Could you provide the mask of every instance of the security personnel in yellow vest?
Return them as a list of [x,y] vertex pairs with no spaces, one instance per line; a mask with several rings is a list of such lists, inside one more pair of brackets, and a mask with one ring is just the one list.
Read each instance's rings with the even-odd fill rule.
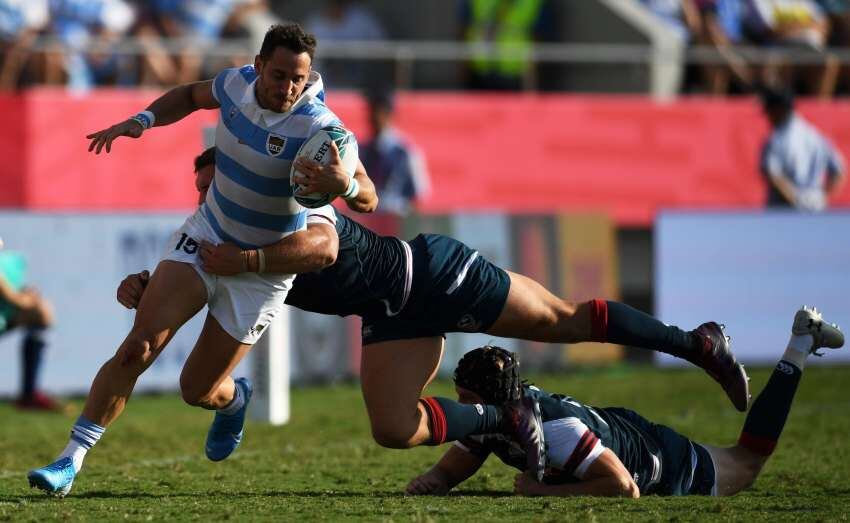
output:
[[482,52],[475,55],[468,65],[467,87],[473,89],[496,90],[520,90],[523,86],[523,78],[528,68],[534,66],[527,57],[536,40],[545,32],[544,25],[552,18],[546,15],[546,0],[461,0],[461,18],[465,41],[472,44],[483,43],[493,45],[493,53]]

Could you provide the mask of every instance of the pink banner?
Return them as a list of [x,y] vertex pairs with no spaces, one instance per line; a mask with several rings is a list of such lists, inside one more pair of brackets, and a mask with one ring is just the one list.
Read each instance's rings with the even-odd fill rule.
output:
[[[433,182],[433,195],[419,207],[423,213],[441,213],[491,211],[514,213],[601,211],[611,214],[620,225],[647,225],[661,208],[761,208],[766,188],[757,170],[759,149],[768,129],[754,99],[685,99],[661,105],[642,97],[550,95],[476,95],[460,93],[408,93],[398,98],[398,126],[424,150]],[[142,109],[160,93],[153,91],[102,90],[80,97],[55,89],[37,89],[18,96],[0,96],[3,119],[0,150],[6,160],[0,169],[0,205],[45,210],[142,210],[189,209],[195,204],[191,161],[201,148],[201,129],[216,122],[215,111],[202,111],[173,126],[153,129],[138,141],[118,141],[111,155],[88,154],[86,136]],[[845,155],[850,157],[850,103],[801,101],[799,110],[836,143]],[[364,106],[358,94],[329,92],[328,103],[362,140],[368,139]],[[841,205],[850,205],[850,187],[836,201]]]

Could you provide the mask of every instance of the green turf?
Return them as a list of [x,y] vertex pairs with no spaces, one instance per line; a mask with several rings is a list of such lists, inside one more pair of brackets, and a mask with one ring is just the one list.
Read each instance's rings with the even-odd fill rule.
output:
[[[243,520],[488,521],[732,520],[751,521],[802,520],[846,520],[850,511],[850,403],[846,385],[850,380],[850,368],[808,368],[779,448],[752,490],[730,498],[662,498],[649,495],[638,500],[578,498],[523,498],[510,495],[514,472],[491,459],[480,472],[449,497],[407,497],[400,494],[408,479],[430,466],[442,449],[385,450],[372,443],[358,386],[298,389],[293,391],[293,422],[279,429],[250,423],[242,449],[224,463],[210,463],[203,457],[203,443],[211,413],[185,406],[175,396],[137,397],[89,456],[69,498],[49,499],[26,486],[25,470],[49,463],[66,441],[74,416],[21,414],[6,405],[0,406],[0,520]],[[699,371],[621,370],[539,377],[536,382],[549,390],[571,394],[591,405],[625,405],[707,443],[725,444],[735,441],[744,416],[733,410],[717,387]],[[752,385],[757,393],[766,381],[768,370],[754,371]],[[448,383],[437,383],[429,392],[449,395]]]

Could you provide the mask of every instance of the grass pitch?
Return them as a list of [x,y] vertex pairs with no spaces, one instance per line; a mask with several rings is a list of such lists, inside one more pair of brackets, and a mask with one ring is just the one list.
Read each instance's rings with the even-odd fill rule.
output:
[[[0,521],[113,520],[438,521],[510,521],[713,520],[766,521],[789,520],[847,520],[850,512],[850,399],[847,391],[850,367],[807,369],[779,447],[752,490],[730,498],[663,498],[649,495],[636,501],[598,498],[523,498],[510,495],[514,472],[492,458],[478,474],[447,497],[408,497],[400,494],[409,479],[431,465],[444,449],[386,450],[375,445],[370,437],[365,409],[357,385],[293,390],[293,421],[281,428],[249,423],[243,445],[231,458],[219,464],[206,461],[202,448],[211,413],[186,406],[174,395],[137,397],[90,454],[69,498],[51,499],[26,485],[26,470],[49,463],[65,443],[75,415],[20,414],[5,403],[0,410]],[[548,390],[570,394],[590,405],[624,405],[702,442],[718,444],[733,443],[745,417],[733,410],[718,387],[700,372],[692,370],[616,369],[605,371],[538,377],[533,381]],[[753,371],[752,390],[758,394],[769,376],[768,370]],[[450,383],[440,382],[430,386],[430,394],[451,395]]]

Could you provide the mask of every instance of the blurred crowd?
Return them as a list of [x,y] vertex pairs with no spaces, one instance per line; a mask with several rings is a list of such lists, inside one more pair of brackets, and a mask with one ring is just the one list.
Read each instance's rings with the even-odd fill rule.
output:
[[[830,98],[839,87],[845,94],[850,86],[850,68],[843,66],[830,49],[847,48],[850,43],[850,0],[640,0],[643,5],[685,43],[712,46],[718,50],[723,59],[718,63],[703,67],[692,76],[691,85],[697,84],[705,91],[715,94],[750,91],[754,85],[790,85],[797,93]],[[767,51],[767,59],[755,64],[738,51],[744,46],[756,47]],[[788,55],[803,57],[805,65],[793,65]]]
[[[34,84],[63,85],[82,89],[103,85],[168,86],[209,77],[223,67],[252,61],[252,50],[270,24],[287,16],[289,2],[277,0],[0,0],[0,89],[9,90]],[[850,0],[617,0],[635,5],[684,45],[698,45],[717,50],[713,63],[688,66],[685,90],[723,95],[751,91],[755,84],[791,85],[798,94],[826,97],[850,92],[850,67],[843,65],[833,51],[850,45]],[[460,42],[489,44],[494,52],[474,54],[462,64],[462,83],[469,89],[510,90],[527,88],[538,67],[522,56],[537,42],[570,42],[557,11],[565,12],[564,0],[455,0],[455,12],[439,13],[455,31],[451,36]],[[396,23],[369,8],[377,3],[352,0],[323,0],[297,18],[323,42],[371,41],[420,38],[399,33]],[[326,60],[316,65],[336,87],[362,88],[377,78],[392,80],[392,66],[381,68],[378,61]],[[228,42],[248,42],[255,45],[233,46],[232,52],[220,52]],[[746,47],[764,50],[758,61],[743,51]],[[446,39],[444,34],[429,39]]]

